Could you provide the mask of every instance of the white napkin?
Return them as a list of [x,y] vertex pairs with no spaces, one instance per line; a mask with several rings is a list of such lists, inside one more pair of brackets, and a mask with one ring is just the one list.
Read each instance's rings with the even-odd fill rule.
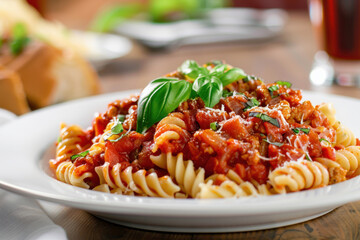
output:
[[52,221],[41,208],[36,200],[24,197],[8,192],[4,190],[0,190],[0,239],[17,240],[66,240],[67,238],[65,231],[59,226],[53,223]]
[[[13,240],[67,240],[66,232],[59,226],[53,223],[40,206],[36,200],[11,193],[4,190],[0,190],[0,239]],[[0,109],[0,125],[4,124],[17,116],[3,109]]]

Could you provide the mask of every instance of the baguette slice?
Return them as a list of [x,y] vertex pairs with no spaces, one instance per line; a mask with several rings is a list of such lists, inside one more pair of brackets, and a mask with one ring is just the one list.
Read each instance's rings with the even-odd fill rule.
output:
[[22,53],[7,63],[7,67],[18,73],[23,84],[26,95],[30,105],[33,109],[44,107],[56,103],[99,93],[99,84],[96,74],[89,64],[81,57],[73,53],[58,49],[48,44],[34,40],[30,45],[26,47]]
[[20,115],[29,112],[29,107],[27,103],[25,94],[22,83],[17,73],[13,71],[4,68],[0,66],[0,108],[8,110],[18,115]]

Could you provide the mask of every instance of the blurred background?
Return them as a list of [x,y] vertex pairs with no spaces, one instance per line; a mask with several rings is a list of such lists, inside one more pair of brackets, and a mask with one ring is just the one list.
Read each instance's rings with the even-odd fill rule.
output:
[[[21,97],[25,103],[14,111],[8,106],[9,98],[0,99],[0,107],[9,109],[18,114],[55,103],[89,95],[133,89],[140,89],[153,79],[175,70],[187,59],[192,59],[202,64],[212,60],[222,60],[234,66],[242,68],[246,73],[258,76],[269,82],[280,80],[291,81],[295,88],[341,94],[356,97],[360,96],[358,88],[345,88],[329,84],[323,84],[328,77],[322,69],[314,74],[315,82],[311,82],[309,77],[314,66],[314,57],[320,46],[319,41],[315,39],[314,29],[311,24],[307,0],[273,0],[139,0],[135,1],[113,0],[13,0],[12,5],[6,0],[0,0],[0,32],[3,36],[0,65],[17,73],[22,83],[25,96]],[[54,80],[26,79],[36,67],[30,67],[25,64],[39,58],[43,46],[34,51],[34,41],[62,51],[56,61],[54,57],[46,57],[37,65],[42,66],[47,62]],[[16,38],[14,32],[19,32],[19,21],[23,26],[24,36]],[[17,46],[19,51],[10,55],[6,49],[7,44],[13,52],[12,46]],[[85,61],[80,63],[80,58],[69,60],[69,56],[79,56]],[[0,97],[2,88],[7,95],[10,90],[5,90],[0,81]],[[45,101],[44,92],[51,92]],[[321,0],[311,0],[319,4]],[[8,72],[5,78],[11,78]],[[28,42],[27,38],[36,40]],[[38,88],[43,88],[39,94]],[[62,83],[61,90],[58,83]],[[47,53],[51,50],[42,50]]]

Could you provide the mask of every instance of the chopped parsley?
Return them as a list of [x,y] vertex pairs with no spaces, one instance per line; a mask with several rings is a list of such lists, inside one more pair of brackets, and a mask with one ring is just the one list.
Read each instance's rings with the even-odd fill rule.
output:
[[277,142],[272,142],[267,139],[264,139],[262,140],[270,144],[280,147],[284,145],[283,143]]
[[210,122],[210,127],[213,131],[217,131],[220,127],[219,123],[217,122],[212,122],[211,124]]
[[63,139],[59,136],[57,140],[57,141],[59,144],[62,140]]
[[311,131],[310,130],[309,128],[293,128],[292,130],[295,134],[299,134],[300,132],[301,131],[305,133],[306,134],[307,134]]
[[331,143],[327,140],[323,138],[320,138],[319,140],[320,142],[324,141],[328,143],[329,144]]
[[227,97],[233,96],[233,92],[228,91],[230,90],[224,89],[222,95],[222,97],[226,98]]
[[275,83],[282,86],[286,86],[287,88],[291,88],[292,84],[292,83],[285,81],[278,81]]
[[72,161],[77,158],[80,157],[85,157],[89,152],[89,150],[82,152],[78,154],[72,155],[70,159],[72,160],[70,161]]
[[245,107],[243,111],[244,111],[244,112],[253,107],[257,106],[261,105],[260,104],[256,98],[252,98],[245,103]]
[[255,117],[259,118],[263,121],[264,121],[268,122],[275,126],[279,128],[280,126],[280,125],[279,121],[275,118],[273,118],[263,113],[257,112],[250,112],[249,115],[251,117]]
[[273,98],[274,98],[273,92],[279,90],[279,87],[275,85],[271,86],[268,88],[268,89],[270,93],[272,99]]
[[125,115],[118,115],[118,116],[115,121],[112,127],[111,128],[110,134],[109,134],[103,139],[106,140],[107,140],[111,142],[116,142],[122,138],[122,136],[114,140],[109,139],[111,136],[116,135],[117,135],[123,132],[124,130],[122,123],[123,123],[125,119]]
[[309,156],[307,152],[305,154],[305,159],[309,161],[312,161],[311,157]]

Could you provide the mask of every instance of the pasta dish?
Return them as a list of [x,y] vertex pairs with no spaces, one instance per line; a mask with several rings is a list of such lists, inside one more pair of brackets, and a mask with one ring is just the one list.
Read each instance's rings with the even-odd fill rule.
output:
[[360,142],[349,129],[336,120],[334,108],[329,102],[314,106],[309,100],[302,100],[301,90],[291,89],[291,83],[284,81],[266,84],[260,78],[246,74],[243,70],[218,61],[213,61],[201,66],[194,61],[188,59],[175,71],[152,81],[142,90],[141,94],[111,102],[104,113],[98,113],[87,130],[79,126],[62,123],[60,129],[60,135],[56,144],[56,156],[48,162],[58,180],[75,186],[98,191],[127,195],[173,198],[222,198],[280,194],[318,188],[344,181],[360,174]]

